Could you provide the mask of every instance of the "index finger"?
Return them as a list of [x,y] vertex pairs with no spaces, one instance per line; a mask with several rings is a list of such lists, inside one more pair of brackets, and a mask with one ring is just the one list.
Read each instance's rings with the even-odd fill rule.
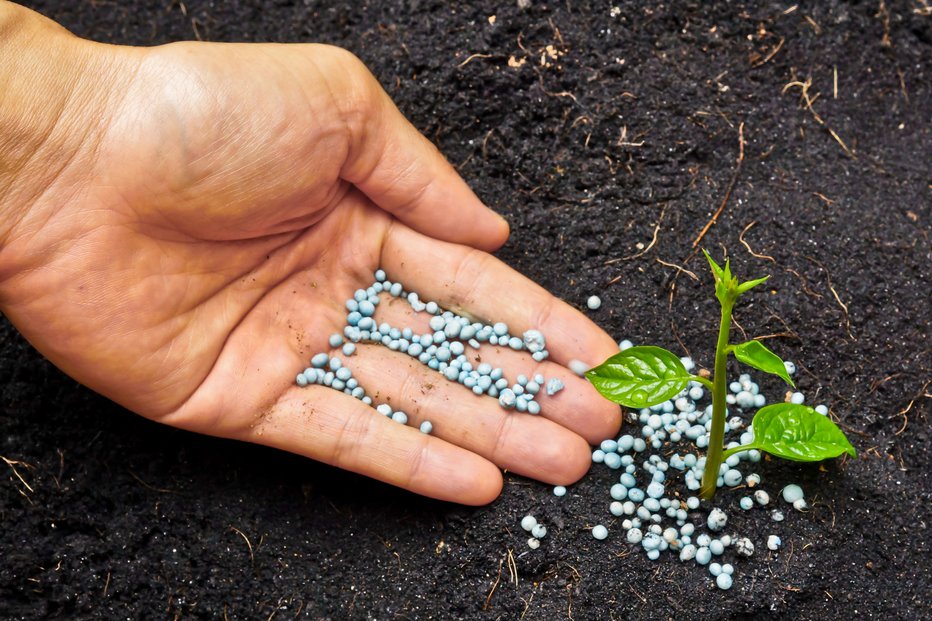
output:
[[519,335],[530,329],[540,330],[544,335],[551,360],[566,365],[575,358],[592,367],[618,351],[618,346],[611,337],[583,314],[491,255],[475,249],[426,237],[395,221],[387,234],[382,247],[382,266],[393,278],[401,280],[407,290],[416,291],[423,299],[435,301],[443,307],[477,316],[489,322],[501,321],[507,323],[510,334]]
[[321,64],[335,58],[338,69],[326,72],[332,90],[338,94],[337,104],[362,99],[363,113],[343,113],[359,122],[349,124],[351,141],[346,160],[341,171],[341,176],[358,187],[376,204],[413,228],[435,237],[490,250],[500,247],[508,237],[508,224],[502,217],[484,205],[437,148],[406,119],[361,61],[343,49],[315,46],[329,52],[316,60]]

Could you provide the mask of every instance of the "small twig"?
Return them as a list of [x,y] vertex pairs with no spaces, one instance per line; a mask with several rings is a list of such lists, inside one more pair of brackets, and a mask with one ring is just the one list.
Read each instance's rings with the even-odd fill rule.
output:
[[685,274],[690,277],[697,282],[701,282],[700,281],[699,277],[693,272],[685,268],[675,264],[664,261],[659,258],[655,258],[656,261],[662,265],[676,269],[680,272]]
[[765,64],[771,60],[780,50],[785,42],[785,38],[781,37],[779,41],[769,53],[762,59],[752,62],[752,67],[759,67]]
[[812,106],[821,94],[817,94],[810,98],[809,91],[812,85],[812,78],[810,77],[804,82],[797,80],[792,81],[786,84],[781,92],[785,94],[789,89],[795,87],[800,89],[801,95],[801,100],[805,103],[805,107],[812,115],[815,121],[827,131],[838,143],[842,147],[846,154],[855,159],[856,155],[848,147],[836,132],[830,127],[826,123]]
[[198,19],[193,16],[190,20],[191,25],[196,38],[199,41],[203,41],[203,39],[199,27],[198,27],[200,23]]
[[574,575],[576,580],[579,581],[583,578],[582,577],[579,571],[573,566],[568,563],[562,563],[572,571]]
[[489,604],[500,581],[502,573],[502,568],[504,563],[505,557],[500,560],[498,574],[488,594],[483,607],[483,610],[488,610]]
[[540,70],[535,67],[534,70],[538,74],[540,87],[541,89],[546,95],[554,97],[567,97],[571,99],[574,103],[578,103],[576,96],[571,93],[566,91],[554,92],[549,91],[545,86],[544,83],[543,75]]
[[805,102],[805,106],[810,112],[819,125],[825,125],[824,121],[813,108],[812,105],[815,99],[809,97],[809,90],[812,85],[812,78],[810,77],[804,82],[797,80],[792,81],[786,84],[782,89],[781,94],[785,94],[790,88],[796,87],[800,89],[801,95],[801,100]]
[[251,562],[254,566],[254,553],[253,548],[249,539],[242,531],[231,525],[230,529],[238,534],[243,538],[247,545],[251,560]]
[[807,279],[798,272],[790,268],[785,268],[785,272],[786,271],[795,275],[801,281],[803,290],[806,294],[816,298],[820,300],[823,296],[817,292],[814,291],[809,287]]
[[755,336],[753,340],[758,340],[758,341],[771,339],[776,338],[792,338],[797,339],[799,338],[797,334],[793,332],[780,332],[759,336]]
[[890,16],[889,11],[886,6],[884,0],[880,0],[878,10],[874,17],[881,17],[883,29],[883,33],[881,41],[881,45],[885,47],[892,47],[892,42],[890,36]]
[[894,433],[895,436],[899,436],[906,430],[908,423],[908,418],[906,414],[913,403],[913,401],[911,401],[907,409],[901,410],[898,414],[903,414],[903,423],[900,429]]
[[519,618],[519,621],[523,621],[524,618],[533,600],[536,593],[536,590],[532,592],[530,597],[527,601],[522,598],[521,599],[525,602],[525,606],[523,611]]
[[647,247],[636,253],[624,257],[612,259],[605,262],[602,266],[607,266],[619,262],[631,260],[642,256],[651,250],[651,248],[657,243],[659,229],[663,220],[667,205],[664,204],[654,228],[651,241]]
[[19,480],[30,492],[34,492],[34,490],[26,481],[21,475],[18,471],[15,466],[17,465],[21,465],[27,468],[31,467],[30,465],[20,461],[12,460],[2,456],[0,457],[12,470],[14,474]]
[[825,127],[828,131],[848,155],[853,157],[853,152],[849,149],[845,143],[835,131],[829,127]]
[[931,396],[927,392],[928,387],[932,380],[928,380],[920,390],[917,396],[912,399],[906,407],[897,412],[896,416],[903,416],[904,421],[902,427],[893,435],[897,436],[901,435],[905,430],[908,424],[908,417],[906,416],[912,408],[915,402],[920,398],[928,398]]
[[284,598],[280,598],[276,604],[276,607],[272,610],[271,614],[267,617],[266,621],[270,621],[274,618],[278,611],[284,609]]
[[847,305],[842,302],[837,292],[829,280],[829,288],[833,295],[836,301],[843,310],[848,331],[850,336],[850,323],[848,319],[848,313],[849,313]]
[[659,565],[654,572],[654,573],[651,577],[651,581],[656,581],[661,572],[665,570],[666,568],[661,565]]
[[842,302],[832,283],[829,271],[821,262],[811,257],[804,257],[820,267],[825,271],[827,284],[828,287],[836,301],[843,311],[843,316],[845,321],[845,325],[849,338],[856,340],[852,333],[850,328],[849,311],[847,305]]
[[620,131],[619,137],[614,146],[625,147],[641,147],[646,143],[642,140],[637,142],[632,142],[627,139],[628,130],[625,124]]
[[869,388],[868,394],[872,394],[889,381],[904,374],[901,373],[894,373],[881,379],[872,381]]
[[568,603],[567,615],[570,621],[574,621],[572,613],[572,585],[568,583],[565,588],[567,589]]
[[638,598],[643,604],[647,604],[647,599],[637,592],[633,587],[629,587],[628,590]]
[[900,69],[897,70],[902,94],[906,103],[909,104],[910,100],[908,90],[905,81],[904,72]]
[[764,306],[767,310],[770,316],[775,319],[782,324],[785,329],[785,332],[780,334],[786,334],[793,338],[798,340],[799,337],[786,321],[769,306],[765,302]]
[[813,509],[817,506],[826,506],[832,514],[832,519],[830,529],[834,530],[836,523],[836,514],[831,504],[826,502],[813,502]]
[[494,132],[496,131],[495,128],[491,128],[486,134],[481,144],[481,149],[483,158],[487,158],[487,145]]
[[856,429],[848,425],[843,422],[836,416],[833,420],[838,426],[847,431],[855,434],[865,438],[873,438],[870,434],[864,432]]
[[60,490],[61,488],[60,482],[63,476],[64,468],[64,454],[62,450],[57,448],[56,451],[59,456],[59,470],[57,476],[53,476],[54,482],[55,480],[56,488]]
[[742,336],[745,341],[749,340],[746,331],[733,314],[732,317],[732,321],[734,324],[742,334]]
[[466,58],[466,59],[457,65],[457,68],[461,68],[472,61],[478,58],[482,59],[489,58],[493,57],[493,54],[489,54],[475,53]]
[[717,221],[727,204],[740,172],[744,158],[744,150],[745,144],[743,132],[744,126],[744,122],[739,123],[739,153],[736,162],[735,169],[719,207],[690,246],[694,249],[697,247],[708,231]]
[[825,202],[829,206],[833,204],[834,202],[833,200],[827,197],[823,194],[819,192],[812,192],[812,194]]
[[790,563],[795,551],[795,547],[793,539],[788,543],[790,543],[788,552],[786,555],[784,565],[784,573],[787,573],[789,571]]
[[530,56],[531,55],[528,49],[523,45],[522,40],[523,33],[519,32],[516,38],[516,43],[519,48],[523,51],[526,56]]
[[745,247],[751,255],[757,258],[768,260],[772,262],[776,262],[772,256],[761,254],[755,253],[744,239],[744,236],[750,228],[751,228],[758,222],[753,221],[744,228],[739,236],[739,240]]
[[508,549],[508,556],[507,554],[509,572],[510,576],[510,580],[517,588],[519,581],[519,576],[515,559],[513,555],[513,551],[510,549]]
[[814,19],[808,15],[804,15],[804,19],[808,22],[815,32],[816,35],[821,35],[822,30],[818,23]]
[[688,348],[683,341],[679,334],[675,321],[671,318],[671,332],[673,333],[674,337],[680,346],[687,356],[691,357],[691,354]]
[[156,492],[165,493],[177,493],[173,490],[164,488],[155,487],[147,483],[132,471],[133,470],[128,469],[129,474],[142,485],[146,488]]

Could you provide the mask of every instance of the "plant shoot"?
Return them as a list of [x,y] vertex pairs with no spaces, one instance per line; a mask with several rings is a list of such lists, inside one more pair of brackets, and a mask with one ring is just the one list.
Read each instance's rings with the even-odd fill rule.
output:
[[721,306],[721,313],[712,379],[690,374],[677,355],[656,346],[636,346],[622,351],[586,373],[587,378],[604,397],[623,406],[638,409],[651,407],[675,397],[693,381],[701,383],[711,391],[713,409],[708,450],[699,494],[708,501],[715,495],[719,471],[723,460],[734,454],[755,449],[786,459],[798,461],[817,461],[838,456],[844,453],[855,456],[856,452],[844,434],[833,421],[806,405],[787,403],[774,404],[760,408],[752,420],[754,439],[752,443],[724,450],[724,433],[726,416],[727,374],[728,355],[732,353],[738,361],[759,370],[779,377],[790,385],[794,386],[782,359],[757,340],[734,344],[729,339],[733,308],[742,294],[766,281],[769,276],[741,283],[732,275],[728,259],[723,269],[705,252],[715,280],[715,294]]

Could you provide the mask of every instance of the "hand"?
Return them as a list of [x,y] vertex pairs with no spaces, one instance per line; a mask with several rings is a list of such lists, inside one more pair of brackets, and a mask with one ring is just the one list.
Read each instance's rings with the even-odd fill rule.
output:
[[[0,251],[0,301],[3,311],[36,348],[72,377],[139,414],[179,428],[278,447],[431,496],[469,504],[490,502],[502,489],[500,467],[551,483],[571,483],[589,468],[589,444],[614,434],[620,424],[619,410],[561,365],[576,357],[593,364],[618,350],[612,340],[585,317],[486,253],[505,242],[508,225],[484,206],[437,151],[402,116],[362,64],[346,51],[326,46],[182,43],[147,49],[101,46],[67,36],[43,24],[37,31],[95,69],[72,88],[51,132],[65,145],[19,166],[2,209],[13,214]],[[482,359],[505,367],[507,377],[538,372],[563,378],[568,388],[552,397],[541,396],[542,416],[505,412],[493,398],[476,396],[403,354],[364,344],[346,363],[369,393],[408,413],[414,426],[398,425],[348,395],[320,386],[299,388],[293,378],[345,323],[344,302],[380,268],[425,299],[509,325],[514,333],[537,327],[547,336],[551,359],[537,365],[527,355],[482,345]],[[381,304],[376,318],[401,327],[427,325],[402,301]],[[435,434],[420,434],[416,424],[431,419]],[[38,161],[55,175],[30,174]]]

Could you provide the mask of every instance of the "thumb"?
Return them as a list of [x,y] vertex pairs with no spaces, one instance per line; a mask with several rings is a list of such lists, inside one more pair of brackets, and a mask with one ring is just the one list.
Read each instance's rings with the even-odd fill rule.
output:
[[462,244],[489,251],[497,249],[508,239],[509,227],[505,220],[483,204],[433,144],[422,135],[401,113],[362,62],[341,49],[337,54],[343,75],[337,78],[347,90],[347,99],[335,93],[337,99],[349,104],[353,110],[346,116],[351,132],[351,145],[341,173],[343,178],[356,186],[376,204],[415,230],[437,239]]

